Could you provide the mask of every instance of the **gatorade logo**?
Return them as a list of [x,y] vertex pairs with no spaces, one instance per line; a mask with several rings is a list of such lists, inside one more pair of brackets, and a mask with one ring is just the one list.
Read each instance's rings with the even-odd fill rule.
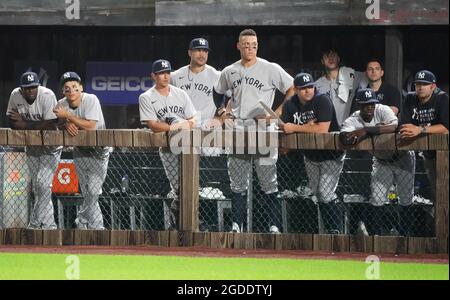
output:
[[371,98],[372,96],[372,95],[371,91],[367,91],[366,90],[365,95],[367,98]]
[[68,168],[61,168],[58,173],[57,176],[58,181],[63,185],[67,185],[70,184],[71,179],[70,178],[70,169]]
[[420,79],[424,79],[425,78],[425,74],[426,73],[422,72],[418,74],[418,78]]

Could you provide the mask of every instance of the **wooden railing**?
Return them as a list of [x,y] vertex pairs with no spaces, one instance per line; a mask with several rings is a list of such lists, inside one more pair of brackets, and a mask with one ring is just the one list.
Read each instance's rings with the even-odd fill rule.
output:
[[[241,147],[257,148],[270,139],[277,139],[279,147],[290,149],[345,150],[395,150],[436,151],[436,172],[435,226],[436,238],[377,237],[360,237],[341,235],[284,234],[280,235],[260,234],[204,233],[198,231],[198,219],[199,155],[192,151],[181,154],[180,215],[180,232],[147,232],[113,231],[103,232],[70,230],[50,232],[29,232],[18,230],[0,230],[0,244],[30,243],[34,241],[41,244],[47,241],[58,244],[150,245],[171,246],[194,246],[250,248],[290,249],[370,252],[415,253],[448,253],[448,222],[449,192],[448,183],[449,177],[448,134],[433,134],[421,136],[406,143],[401,140],[397,134],[385,134],[364,140],[356,146],[346,147],[341,144],[337,133],[321,134],[300,134],[264,133],[264,140],[256,132],[202,132],[190,131],[187,136],[190,141],[203,141],[213,133],[221,142],[222,147],[236,147],[236,140],[244,141]],[[48,131],[0,129],[0,145],[9,146],[44,145],[141,147],[147,148],[170,147],[170,135],[163,133],[152,133],[147,130],[113,130],[81,131],[75,138],[62,131]]]

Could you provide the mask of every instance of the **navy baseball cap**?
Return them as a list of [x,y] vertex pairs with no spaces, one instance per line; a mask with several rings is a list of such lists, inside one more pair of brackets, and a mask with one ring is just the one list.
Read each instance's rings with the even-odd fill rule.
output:
[[20,87],[24,88],[31,87],[36,87],[40,85],[39,79],[37,74],[33,72],[26,72],[22,74],[20,80]]
[[196,38],[192,40],[189,45],[189,49],[205,49],[209,51],[210,51],[209,44],[207,40],[203,38]]
[[152,73],[157,73],[169,71],[169,72],[172,71],[171,65],[169,61],[162,59],[161,59],[154,62],[153,61],[152,68]]
[[426,70],[423,70],[416,73],[414,79],[414,83],[422,83],[431,84],[436,83],[436,79],[435,75],[431,72]]
[[81,78],[77,73],[70,71],[69,72],[65,72],[61,77],[60,81],[60,85],[63,86],[66,82],[71,81],[76,81],[80,83],[81,83]]
[[361,105],[368,104],[375,104],[379,103],[379,101],[376,96],[376,94],[372,89],[368,88],[366,89],[362,89],[358,90],[356,97],[356,99],[357,103]]
[[298,88],[308,87],[311,86],[315,86],[315,83],[313,77],[308,73],[300,73],[296,75],[294,79],[294,86]]

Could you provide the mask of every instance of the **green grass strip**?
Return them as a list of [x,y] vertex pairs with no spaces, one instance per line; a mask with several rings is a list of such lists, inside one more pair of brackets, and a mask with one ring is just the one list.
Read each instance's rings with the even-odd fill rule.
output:
[[[205,258],[166,256],[145,256],[77,255],[75,261],[79,260],[79,279],[149,279],[172,280],[268,280],[335,279],[366,280],[366,269],[371,266],[363,262],[338,260],[322,260],[239,258]],[[73,258],[68,254],[19,254],[1,253],[0,258],[0,279],[67,279],[66,273],[70,276],[77,276]],[[432,279],[449,280],[449,264],[394,263],[381,261],[379,270],[380,278],[384,280],[415,280]]]

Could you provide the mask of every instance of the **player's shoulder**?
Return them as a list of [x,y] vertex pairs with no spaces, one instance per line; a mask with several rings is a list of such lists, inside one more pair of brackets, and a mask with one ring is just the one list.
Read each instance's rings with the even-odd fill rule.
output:
[[205,67],[205,71],[206,69],[207,73],[211,73],[215,75],[220,75],[221,72],[217,70],[217,69],[210,65],[207,65],[206,63]]
[[42,86],[39,86],[38,89],[38,93],[43,97],[56,97],[54,92],[50,89],[46,87]]
[[20,87],[18,87],[14,88],[11,92],[11,96],[20,95],[21,95],[20,91]]
[[240,69],[238,68],[241,68],[241,61],[239,60],[225,67],[222,71],[223,74],[227,74],[231,72],[234,72]]
[[405,97],[404,102],[407,103],[411,103],[417,101],[417,96],[415,92],[416,91],[411,91],[413,92],[408,92],[406,96]]
[[139,95],[139,99],[145,99],[151,97],[152,94],[153,96],[154,90],[154,86],[152,87]]
[[375,110],[376,112],[385,114],[386,113],[393,113],[392,108],[389,106],[384,104],[378,103],[375,106]]
[[169,85],[170,89],[170,93],[175,96],[177,96],[177,97],[181,95],[182,96],[186,96],[184,95],[188,96],[188,94],[182,89],[178,87],[171,84]]
[[187,73],[189,66],[190,65],[185,65],[187,66],[184,66],[176,70],[171,73],[171,77],[175,78],[173,79],[179,79],[176,77],[181,76],[187,74]]
[[319,92],[316,92],[315,96],[314,94],[314,100],[318,102],[322,102],[333,105],[332,104],[332,101],[328,95],[329,94]]

